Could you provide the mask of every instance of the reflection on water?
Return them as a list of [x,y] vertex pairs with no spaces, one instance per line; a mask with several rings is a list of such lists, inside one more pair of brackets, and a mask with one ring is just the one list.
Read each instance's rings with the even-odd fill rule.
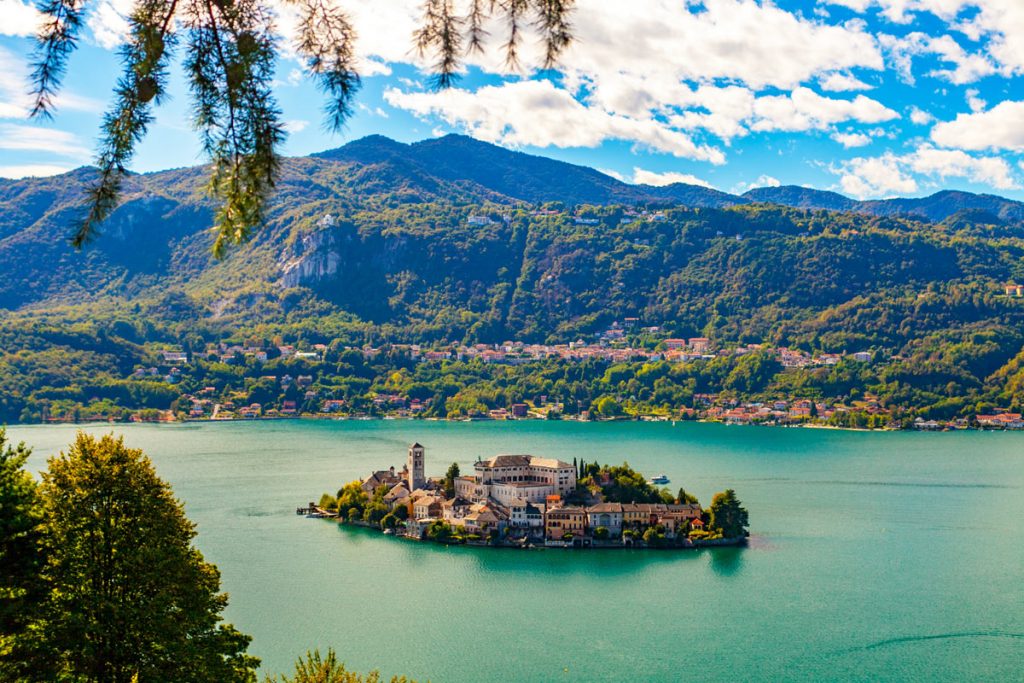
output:
[[745,548],[723,547],[725,548],[711,548],[704,551],[710,554],[711,558],[710,564],[715,573],[723,577],[731,577],[737,574],[742,569],[743,561],[743,555],[746,550]]

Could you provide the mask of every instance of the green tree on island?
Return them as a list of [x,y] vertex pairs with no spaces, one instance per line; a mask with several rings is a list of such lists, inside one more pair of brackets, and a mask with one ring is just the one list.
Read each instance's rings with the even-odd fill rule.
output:
[[697,497],[685,491],[685,488],[680,487],[675,498],[675,502],[679,504],[699,504]]
[[710,517],[710,526],[719,531],[724,538],[737,538],[748,535],[747,529],[749,525],[747,509],[743,508],[733,489],[727,489],[726,491],[716,494],[713,498],[709,509]]
[[443,485],[446,498],[453,498],[455,495],[455,479],[460,476],[460,469],[457,463],[453,462],[449,467],[445,475]]

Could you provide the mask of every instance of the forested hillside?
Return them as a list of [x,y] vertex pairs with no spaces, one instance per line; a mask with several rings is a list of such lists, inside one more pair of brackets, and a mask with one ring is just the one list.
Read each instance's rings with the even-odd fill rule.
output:
[[[1005,295],[1005,284],[1024,281],[1024,243],[1018,202],[963,193],[878,203],[877,214],[919,211],[932,220],[863,213],[865,203],[842,204],[843,212],[752,202],[773,198],[807,207],[822,197],[798,189],[776,188],[739,198],[692,186],[629,186],[597,172],[452,136],[410,146],[374,136],[313,157],[287,159],[265,230],[221,262],[211,258],[210,205],[202,191],[204,169],[190,168],[132,177],[124,204],[107,223],[103,236],[80,254],[64,240],[79,210],[88,168],[55,178],[0,181],[0,419],[19,419],[27,407],[63,400],[87,404],[94,399],[132,407],[164,409],[181,391],[159,380],[129,380],[134,369],[154,363],[155,351],[252,338],[310,345],[494,343],[510,340],[555,344],[593,336],[628,317],[660,330],[642,342],[654,346],[666,337],[709,337],[716,349],[755,343],[837,355],[867,350],[886,360],[885,370],[840,387],[814,388],[820,393],[868,389],[915,409],[956,398],[955,413],[985,400],[1006,408],[1019,404],[1024,299]],[[780,372],[773,391],[792,391],[792,377]],[[766,392],[763,382],[746,393]],[[614,395],[626,387],[603,387]]]

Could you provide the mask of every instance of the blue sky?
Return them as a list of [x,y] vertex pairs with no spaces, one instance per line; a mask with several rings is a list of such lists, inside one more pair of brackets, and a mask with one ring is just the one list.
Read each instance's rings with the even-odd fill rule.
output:
[[[287,50],[280,63],[276,93],[291,131],[284,153],[299,155],[334,147],[367,134],[379,133],[407,142],[452,132],[601,169],[629,182],[695,182],[734,192],[761,185],[795,184],[839,191],[855,197],[920,196],[948,187],[1024,198],[1024,0],[836,0],[817,2],[738,0],[630,0],[578,0],[574,20],[577,39],[555,72],[508,72],[495,48],[471,60],[455,89],[436,93],[428,88],[424,63],[409,46],[419,13],[420,0],[336,0],[353,15],[360,34],[358,48],[365,75],[355,114],[342,135],[328,134],[321,125],[321,98]],[[26,120],[24,98],[36,16],[25,0],[0,0],[0,177],[54,173],[90,162],[101,116],[119,69],[116,50],[132,0],[89,0],[93,9],[79,50],[74,56],[56,118],[45,123]],[[187,87],[179,75],[133,165],[145,172],[203,161],[189,121]],[[292,19],[282,4],[280,24],[286,38]],[[501,26],[493,26],[494,41],[500,40]],[[528,52],[524,65],[538,63]]]

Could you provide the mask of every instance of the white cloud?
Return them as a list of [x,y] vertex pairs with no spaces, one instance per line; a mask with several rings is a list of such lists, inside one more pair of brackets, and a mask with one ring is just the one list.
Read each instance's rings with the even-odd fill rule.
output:
[[26,164],[20,165],[0,166],[0,177],[4,178],[15,179],[30,177],[43,177],[61,174],[73,169],[67,166],[40,164]]
[[979,91],[975,89],[968,89],[965,94],[968,105],[972,112],[976,113],[984,110],[987,106],[987,102],[979,97]]
[[997,157],[974,157],[961,150],[942,150],[923,144],[907,161],[911,169],[916,173],[943,178],[956,177],[965,178],[973,182],[989,185],[997,189],[1004,190],[1018,189],[1019,185],[1013,176],[1009,165],[1004,159]]
[[16,151],[29,151],[50,153],[83,160],[90,156],[90,150],[83,145],[74,134],[64,131],[27,125],[11,124],[0,124],[0,149]]
[[880,35],[878,39],[888,52],[894,66],[908,83],[914,83],[913,66],[913,57],[928,55],[936,57],[940,62],[951,64],[953,68],[935,69],[929,71],[927,75],[961,85],[974,82],[985,76],[993,74],[996,70],[996,65],[985,55],[967,53],[953,37],[947,34],[937,37],[930,36],[921,32],[912,32],[904,36]]
[[897,23],[908,23],[914,20],[914,13],[929,13],[947,22],[951,29],[961,33],[973,42],[987,40],[986,50],[988,58],[995,64],[1003,75],[1024,74],[1024,3],[1019,0],[830,0],[831,4],[844,5],[856,11],[862,12],[873,6],[880,8],[884,16]]
[[621,173],[612,169],[604,168],[598,168],[597,170],[602,173],[611,177],[621,182],[629,182],[628,178]]
[[871,89],[872,86],[858,79],[847,73],[839,73],[833,72],[818,80],[822,90],[832,92],[840,92]]
[[1002,149],[1019,151],[1024,150],[1024,101],[1003,101],[987,111],[958,114],[953,121],[939,122],[932,128],[931,139],[938,145],[969,150]]
[[[755,130],[820,130],[843,120],[885,121],[897,115],[872,99],[830,100],[798,86],[818,80],[832,92],[871,87],[851,75],[852,69],[883,70],[884,62],[878,43],[861,21],[831,26],[820,19],[788,12],[765,0],[705,0],[699,4],[674,0],[638,0],[632,3],[610,3],[605,0],[579,0],[573,19],[576,40],[561,58],[559,86],[548,86],[543,110],[553,109],[595,126],[599,134],[570,130],[564,143],[533,130],[540,127],[503,113],[492,86],[454,96],[410,92],[411,85],[390,92],[390,103],[420,115],[438,115],[490,140],[518,144],[596,144],[605,139],[630,140],[651,148],[693,158],[720,158],[720,153],[690,139],[690,132],[703,131],[726,142]],[[412,31],[420,16],[419,0],[396,0],[386,3],[353,1],[351,12],[360,29],[359,54],[386,62],[412,62],[421,67],[430,66],[394,36]],[[490,74],[509,74],[499,49],[507,28],[498,24],[490,27],[489,50],[466,61]],[[536,64],[537,36],[529,35],[524,41],[524,64]],[[478,99],[485,100],[490,111],[482,112]],[[555,107],[555,90],[565,93]]]
[[929,113],[915,106],[910,108],[909,117],[912,123],[916,125],[926,125],[935,120],[935,117]]
[[756,131],[787,131],[794,132],[824,129],[833,124],[850,120],[866,123],[878,123],[899,118],[899,114],[873,99],[859,94],[854,100],[833,99],[824,97],[806,88],[796,88],[789,96],[771,96],[759,98],[754,105],[755,120],[751,128]]
[[915,175],[931,181],[958,178],[1002,190],[1019,189],[1020,186],[1007,162],[999,157],[974,157],[960,150],[942,150],[926,144],[905,155],[896,155],[890,152],[877,157],[860,157],[852,159],[832,168],[832,172],[840,176],[840,185],[843,191],[858,198],[885,197],[916,192],[919,186]]
[[310,121],[298,119],[289,120],[284,123],[284,127],[287,132],[293,134],[300,133],[308,127]]
[[643,169],[638,167],[634,167],[633,172],[633,183],[657,186],[665,186],[677,183],[693,185],[714,189],[710,183],[693,175],[677,172],[670,171],[661,173]]
[[867,145],[872,141],[869,136],[862,133],[843,133],[837,132],[832,135],[832,139],[839,143],[845,148],[853,148]]
[[751,184],[751,187],[777,187],[781,186],[781,182],[777,179],[768,175],[760,175],[758,179]]
[[519,145],[569,147],[594,147],[608,140],[632,141],[644,147],[676,156],[724,164],[724,155],[716,148],[696,144],[688,135],[651,119],[635,119],[584,106],[564,90],[547,81],[519,81],[496,86],[485,86],[474,92],[458,89],[435,92],[405,93],[393,88],[384,92],[384,100],[392,106],[408,110],[419,116],[438,116],[449,124],[462,127],[475,137],[486,141],[514,146]]
[[966,3],[965,0],[826,0],[830,4],[844,6],[858,12],[863,12],[873,6],[879,7],[886,18],[897,23],[908,23],[912,21],[914,13],[923,12],[929,12],[945,19],[952,19]]
[[730,191],[734,194],[742,194],[752,189],[766,187],[777,187],[781,186],[781,181],[776,178],[766,174],[763,174],[754,181],[749,183],[745,182],[741,182],[732,187]]
[[126,38],[130,29],[127,17],[131,14],[134,4],[133,0],[102,0],[91,12],[86,22],[96,42],[105,49],[112,50],[118,47]]
[[31,4],[22,0],[0,0],[0,35],[13,36],[31,36],[36,33],[41,15]]
[[[0,46],[0,119],[27,119],[32,102],[30,94],[29,70],[24,60]],[[93,99],[80,96],[65,90],[59,93],[55,100],[57,110],[65,109],[77,111],[98,112],[102,110],[101,103]]]
[[881,157],[867,158],[861,157],[850,160],[841,166],[840,186],[845,193],[858,198],[883,197],[916,192],[918,187],[916,181],[902,170],[898,158],[889,153]]
[[611,80],[646,81],[648,93],[686,81],[736,80],[757,89],[769,86],[790,89],[820,74],[857,68],[882,69],[883,59],[873,38],[859,27],[834,26],[804,18],[769,3],[746,0],[705,0],[701,4],[660,0],[609,3],[605,0],[580,0],[574,21],[580,39],[566,54],[565,65],[583,76],[596,76],[598,90]]

